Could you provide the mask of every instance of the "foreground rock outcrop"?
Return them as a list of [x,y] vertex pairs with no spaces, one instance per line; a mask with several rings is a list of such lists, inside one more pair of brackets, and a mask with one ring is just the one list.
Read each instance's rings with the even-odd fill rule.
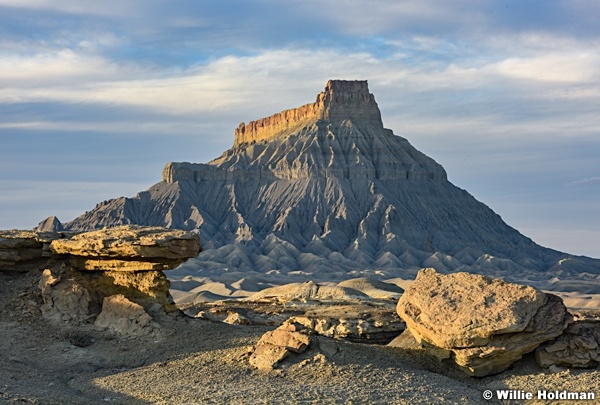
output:
[[403,290],[398,285],[361,278],[344,281],[338,285],[320,285],[310,281],[303,283],[296,283],[264,289],[250,296],[240,300],[232,299],[223,299],[212,302],[193,302],[181,305],[185,313],[193,317],[234,324],[267,325],[278,326],[287,321],[302,325],[316,334],[327,337],[365,343],[386,344],[405,329],[405,325],[395,312],[396,303]]
[[370,307],[366,305],[343,305],[339,306],[330,306],[318,307],[308,310],[304,314],[291,317],[288,321],[299,324],[319,335],[337,339],[342,339],[354,342],[378,344],[386,344],[405,329],[405,324],[395,313],[384,307]]
[[40,310],[47,319],[73,325],[96,321],[101,328],[108,328],[118,333],[131,336],[141,333],[154,333],[155,328],[145,311],[157,305],[167,311],[176,310],[169,292],[170,283],[162,271],[172,269],[184,261],[197,255],[200,250],[198,235],[192,232],[155,227],[151,228],[130,225],[80,234],[24,231],[5,231],[0,234],[0,244],[4,259],[2,271],[40,271],[41,275],[38,285],[43,303]]
[[50,249],[50,245],[53,240],[70,237],[72,233],[42,232],[19,230],[4,230],[0,232],[0,271],[17,272],[24,272],[43,269],[47,265],[53,254]]
[[552,294],[546,294],[531,287],[509,283],[496,279],[466,273],[438,274],[432,269],[423,269],[418,275],[415,281],[399,300],[397,310],[400,317],[406,322],[407,330],[427,352],[440,359],[452,362],[469,375],[482,376],[501,372],[525,354],[532,351],[542,343],[560,335],[570,322],[571,318],[561,300]]
[[60,266],[54,266],[54,271],[46,270],[40,284],[48,313],[53,313],[52,308],[56,309],[56,302],[69,301],[69,291],[84,289],[89,297],[89,310],[91,315],[98,315],[108,301],[108,297],[119,296],[145,308],[158,304],[171,311],[175,309],[169,290],[170,283],[162,271],[172,269],[184,261],[199,254],[200,248],[198,236],[191,232],[154,227],[142,227],[129,225],[73,235],[71,238],[55,239],[50,244],[50,249],[54,255],[53,259],[60,262]]
[[393,306],[380,302],[370,302],[338,303],[334,302],[322,303],[314,301],[309,304],[266,300],[260,302],[238,301],[231,300],[205,304],[186,309],[185,313],[196,318],[205,319],[212,321],[234,324],[279,326],[286,322],[293,322],[300,325],[316,334],[330,338],[362,343],[381,344],[387,344],[405,329],[405,324],[394,311]]
[[58,239],[51,242],[50,248],[54,254],[67,255],[73,267],[79,270],[121,271],[145,271],[168,270],[173,269],[186,260],[197,255],[200,251],[198,236],[192,232],[155,227],[121,226],[122,227],[108,228],[76,235],[67,239]]

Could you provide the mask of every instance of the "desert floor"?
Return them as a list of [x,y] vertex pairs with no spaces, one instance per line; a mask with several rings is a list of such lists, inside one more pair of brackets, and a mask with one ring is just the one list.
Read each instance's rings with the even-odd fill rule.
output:
[[[436,365],[423,363],[413,353],[380,346],[336,341],[328,341],[323,344],[334,348],[327,356],[311,351],[288,361],[279,369],[272,371],[258,371],[249,366],[247,360],[253,346],[264,332],[273,327],[238,326],[193,319],[178,315],[155,314],[155,320],[162,326],[162,336],[128,339],[106,332],[94,330],[92,325],[57,327],[42,318],[39,308],[41,301],[37,287],[39,273],[15,276],[0,274],[0,403],[63,404],[206,404],[285,404],[290,403],[343,404],[524,403],[520,401],[483,400],[483,390],[512,389],[537,394],[538,390],[592,392],[600,399],[600,370],[567,370],[554,374],[541,371],[530,354],[501,374],[484,378],[470,378]],[[527,403],[546,403],[541,400]]]

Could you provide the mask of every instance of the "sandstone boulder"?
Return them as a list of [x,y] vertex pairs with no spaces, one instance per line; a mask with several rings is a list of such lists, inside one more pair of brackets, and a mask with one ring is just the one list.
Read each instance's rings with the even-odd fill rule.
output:
[[48,319],[74,324],[78,324],[88,320],[90,316],[89,307],[91,299],[88,290],[72,279],[64,279],[54,276],[49,269],[43,271],[39,282],[42,298],[44,303],[41,307],[42,314]]
[[501,372],[526,353],[532,351],[543,342],[550,340],[561,334],[571,320],[561,299],[551,294],[546,294],[533,288],[469,273],[439,274],[432,269],[421,270],[415,281],[399,300],[397,311],[400,317],[406,322],[407,328],[417,341],[441,359],[451,360],[469,375],[480,376]]
[[535,353],[537,362],[542,368],[561,367],[586,368],[591,367],[596,367],[600,362],[600,322],[596,319],[592,320],[579,320],[568,326],[564,333],[558,337],[553,341],[538,347]]
[[145,312],[143,307],[127,299],[124,295],[119,294],[105,298],[102,307],[102,311],[97,318],[94,325],[101,329],[107,329],[123,336],[133,338],[141,336],[160,333],[160,326],[154,322],[149,314]]
[[309,347],[311,340],[309,335],[310,331],[303,326],[293,322],[287,322],[276,329],[265,333],[258,342],[252,354],[249,359],[250,364],[259,369],[274,369],[278,364],[292,353],[302,353]]

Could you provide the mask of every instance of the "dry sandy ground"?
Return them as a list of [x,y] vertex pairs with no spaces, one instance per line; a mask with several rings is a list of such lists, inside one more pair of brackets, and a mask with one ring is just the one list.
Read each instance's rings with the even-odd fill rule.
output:
[[[269,277],[261,276],[255,276],[237,273],[229,274],[218,277],[200,277],[196,275],[196,271],[183,265],[176,270],[167,272],[167,275],[171,281],[171,293],[178,304],[190,304],[196,302],[212,302],[220,300],[233,299],[248,297],[266,288],[286,284],[296,280],[281,278],[275,283],[267,281]],[[580,291],[578,292],[560,292],[560,290],[543,290],[545,291],[560,296],[568,308],[592,310],[600,310],[600,286],[592,282],[571,280],[567,283],[556,283],[557,287],[568,287],[568,291]],[[383,281],[398,286],[405,290],[410,287],[413,281],[397,277]],[[332,276],[328,278],[327,273],[320,273],[319,277],[324,278],[318,284],[335,286],[340,282]],[[534,285],[536,283],[528,283],[529,280],[525,279],[522,284]]]
[[517,363],[515,367],[499,375],[480,379],[464,377],[449,370],[432,371],[436,366],[419,363],[411,353],[385,347],[342,342],[328,343],[337,347],[337,353],[325,356],[312,352],[291,361],[279,370],[264,372],[255,370],[247,364],[248,353],[259,338],[269,327],[235,326],[169,315],[156,317],[163,330],[163,337],[129,340],[106,332],[94,331],[90,325],[76,328],[55,326],[48,323],[40,316],[36,283],[39,275],[29,274],[16,278],[0,274],[0,403],[67,404],[283,404],[291,403],[346,404],[523,403],[482,399],[482,392],[487,389],[513,389],[537,393],[537,389],[595,392],[600,399],[600,370],[582,371],[566,371],[556,374],[545,373],[537,367],[530,356]]

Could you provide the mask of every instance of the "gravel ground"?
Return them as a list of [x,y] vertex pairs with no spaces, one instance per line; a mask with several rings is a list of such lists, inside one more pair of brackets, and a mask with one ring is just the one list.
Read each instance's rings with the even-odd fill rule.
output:
[[[507,400],[483,400],[483,390],[510,389],[536,393],[541,389],[552,391],[591,391],[600,399],[600,373],[599,369],[548,374],[538,368],[531,356],[527,356],[512,368],[499,375],[478,379],[467,377],[438,365],[424,363],[408,352],[386,347],[345,342],[331,342],[324,338],[318,339],[337,349],[325,356],[314,350],[287,361],[280,369],[268,372],[255,370],[247,362],[249,351],[268,327],[234,326],[172,315],[163,315],[156,318],[163,331],[162,338],[140,338],[133,340],[94,330],[91,325],[73,327],[52,325],[42,318],[39,309],[40,299],[36,285],[39,274],[30,273],[16,277],[0,273],[0,403],[63,404],[225,404],[433,404],[524,403]],[[557,403],[552,401],[530,401],[525,403]]]

